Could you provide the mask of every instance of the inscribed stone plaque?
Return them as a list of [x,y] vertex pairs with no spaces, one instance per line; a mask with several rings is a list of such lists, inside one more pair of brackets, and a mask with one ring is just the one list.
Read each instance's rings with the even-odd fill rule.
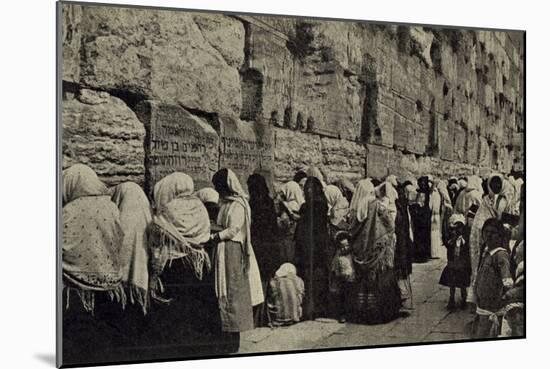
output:
[[394,150],[382,146],[367,144],[367,176],[374,178],[382,178],[390,174],[395,173],[399,165],[396,161],[397,157]]
[[155,183],[166,175],[178,171],[188,174],[193,178],[196,189],[211,185],[211,178],[218,167],[218,136],[214,129],[204,120],[194,115],[177,105],[147,101],[138,105],[137,109],[139,118],[144,124],[147,132],[145,141],[146,191],[151,194]]
[[220,120],[220,156],[219,160],[220,168],[230,168],[236,173],[244,189],[247,190],[246,182],[249,176],[254,173],[258,173],[264,175],[270,187],[272,186],[273,152],[273,136],[271,127],[269,125],[255,122],[246,122],[230,117],[222,117]]

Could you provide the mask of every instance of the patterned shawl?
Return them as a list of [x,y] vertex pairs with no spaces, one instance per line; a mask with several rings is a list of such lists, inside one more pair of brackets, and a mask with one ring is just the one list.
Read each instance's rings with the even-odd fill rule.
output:
[[63,278],[69,297],[72,290],[76,291],[86,311],[93,313],[95,302],[95,292],[105,292],[124,306],[125,302],[125,295],[120,268],[118,250],[123,240],[123,232],[120,224],[119,211],[116,206],[107,195],[107,189],[91,168],[81,164],[77,164],[63,171],[63,199],[65,204],[63,208],[63,245],[62,249],[63,271]]

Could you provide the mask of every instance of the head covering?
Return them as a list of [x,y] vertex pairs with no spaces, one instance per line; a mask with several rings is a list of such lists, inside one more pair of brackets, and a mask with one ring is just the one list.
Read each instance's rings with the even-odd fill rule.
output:
[[282,201],[287,208],[292,211],[298,213],[300,208],[305,201],[302,190],[298,183],[293,181],[289,181],[280,187],[279,191]]
[[321,181],[316,177],[308,177],[304,186],[304,197],[307,203],[312,203],[320,201],[326,202],[326,196],[324,192],[324,187]]
[[293,178],[293,181],[297,183],[299,183],[303,180],[301,179],[307,178],[308,175],[307,175],[305,171],[301,170],[300,170],[298,171],[297,171]]
[[328,185],[325,189],[325,195],[327,199],[327,203],[329,210],[329,216],[331,224],[336,225],[340,224],[343,221],[349,210],[349,205],[348,200],[344,197],[342,193],[338,187],[334,185]]
[[266,181],[265,177],[258,173],[254,173],[248,177],[247,183],[250,195],[249,200],[251,207],[253,203],[258,203],[260,204],[271,200],[269,188]]
[[338,179],[337,179],[334,184],[338,187],[344,196],[350,201],[352,196],[355,191],[355,187],[351,181],[348,178],[342,177]]
[[370,179],[362,179],[358,184],[350,205],[350,215],[355,217],[359,222],[363,222],[367,218],[369,202],[376,198],[375,193],[375,189]]
[[467,183],[466,190],[474,190],[478,191],[482,196],[483,192],[482,181],[480,177],[476,175],[471,175],[467,177]]
[[289,263],[283,263],[276,272],[275,275],[276,277],[280,278],[292,275],[296,275],[297,271],[296,267],[293,264]]
[[153,264],[158,266],[155,271],[151,288],[154,290],[158,288],[157,280],[164,267],[169,260],[180,259],[193,270],[198,279],[202,279],[202,275],[204,267],[210,268],[210,261],[208,255],[202,247],[210,239],[210,220],[204,204],[193,194],[194,186],[192,178],[184,173],[175,172],[160,180],[154,187],[154,197],[156,204],[156,214],[153,218],[151,230],[154,240],[152,246]]
[[396,188],[398,185],[397,177],[394,175],[388,175],[386,178],[386,182],[388,182],[393,186]]
[[140,186],[132,182],[126,182],[116,186],[112,190],[112,195],[111,199],[119,209],[120,213],[120,223],[124,236],[122,244],[119,250],[120,263],[123,283],[129,290],[130,300],[133,304],[135,299],[142,307],[146,314],[148,298],[147,299],[149,277],[148,268],[148,260],[149,251],[147,235],[147,229],[152,220],[151,208],[148,199]]
[[83,164],[76,164],[63,171],[63,204],[66,204],[78,198],[88,196],[96,196],[107,195],[108,192],[106,187],[99,179],[94,171],[89,167]]
[[171,202],[175,198],[179,196],[190,196],[194,191],[194,184],[192,179],[189,175],[179,172],[175,172],[163,178],[154,185],[154,196],[155,206],[158,211],[164,206]]
[[442,180],[437,183],[436,188],[439,192],[441,196],[444,206],[449,207],[447,208],[452,208],[452,204],[450,196],[448,192],[446,180]]
[[[268,259],[274,259],[268,253],[268,247],[262,247],[266,242],[274,242],[277,238],[277,215],[275,209],[274,202],[270,195],[270,192],[265,179],[261,174],[256,173],[249,176],[247,182],[250,198],[249,203],[251,210],[251,235],[260,264]],[[271,266],[269,273],[266,265],[262,265],[265,272],[271,274],[274,270],[274,266]]]
[[459,189],[463,189],[467,187],[468,185],[468,184],[467,180],[463,179],[460,179],[458,182]]
[[322,173],[318,167],[314,166],[310,166],[306,171],[306,173],[308,176],[309,177],[314,177],[318,179],[325,188],[326,185],[323,174]]
[[458,223],[462,223],[464,226],[466,223],[465,217],[461,214],[457,213],[455,213],[451,215],[448,221],[449,226],[453,227]]
[[196,192],[195,195],[204,203],[213,203],[218,204],[219,200],[219,195],[217,191],[212,188],[208,187],[206,187]]
[[[248,258],[247,264],[249,267],[248,276],[251,294],[252,306],[257,305],[263,302],[264,298],[259,270],[251,240],[251,210],[245,193],[235,173],[231,169],[223,168],[214,174],[212,181],[216,187],[222,185],[230,194],[224,196],[223,200],[227,202],[231,202],[236,204],[244,209],[245,219],[244,227],[246,236],[245,243],[246,250],[245,254]],[[227,288],[225,268],[225,242],[220,242],[216,250],[216,275],[215,288],[218,299],[222,300],[227,297]],[[224,224],[229,224],[229,218],[231,215],[231,207],[229,211],[224,213],[220,212],[219,219]]]
[[63,244],[62,248],[63,276],[64,283],[70,294],[71,290],[76,290],[85,310],[90,312],[94,312],[95,298],[95,292],[105,292],[113,298],[124,305],[125,301],[125,293],[121,282],[122,278],[120,268],[118,251],[123,241],[123,232],[120,225],[119,210],[106,194],[106,189],[91,169],[83,165],[76,165],[65,170],[63,174],[63,198],[66,203],[63,207]]

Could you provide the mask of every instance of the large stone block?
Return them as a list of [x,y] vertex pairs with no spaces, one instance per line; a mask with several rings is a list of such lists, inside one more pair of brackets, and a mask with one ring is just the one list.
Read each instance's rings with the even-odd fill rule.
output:
[[[224,36],[207,31],[205,37],[193,19],[192,14],[186,12],[146,9],[90,6],[83,6],[81,29],[82,38],[81,53],[81,83],[97,89],[123,91],[152,99],[181,104],[185,107],[202,111],[238,115],[241,107],[240,80],[238,70],[230,65],[224,58],[223,53],[228,58],[230,63],[235,64],[239,61],[238,53],[243,53],[243,43],[238,32],[229,32]],[[210,22],[202,17],[201,22],[203,28]],[[213,42],[217,50],[209,41]]]
[[274,151],[275,165],[274,172],[276,182],[284,182],[292,179],[296,171],[302,168],[312,165],[321,167],[323,163],[323,158],[321,140],[319,136],[278,128],[274,128]]
[[274,152],[273,147],[273,134],[272,127],[267,124],[240,121],[231,117],[220,117],[219,122],[220,148],[219,164],[220,168],[230,168],[235,172],[244,188],[247,192],[247,181],[249,176],[254,173],[262,174],[266,179],[270,187],[273,182]]
[[62,80],[70,82],[78,82],[80,78],[80,55],[81,33],[82,6],[74,4],[62,4],[61,35],[60,35],[62,43]]
[[85,89],[80,91],[77,98],[71,98],[62,101],[62,121],[63,133],[62,137],[63,149],[63,164],[64,168],[76,163],[82,163],[88,165],[97,172],[100,178],[110,185],[126,181],[133,181],[143,185],[145,172],[144,163],[144,145],[145,129],[134,113],[123,101],[104,92],[99,92]]
[[364,145],[345,140],[323,137],[321,140],[321,150],[323,157],[323,166],[329,175],[325,180],[330,183],[341,177],[346,177],[353,180],[364,178],[365,174],[366,160],[366,149]]
[[198,13],[193,13],[193,19],[201,31],[205,39],[209,42],[211,46],[219,52],[229,66],[238,69],[242,66],[244,59],[244,47],[245,31],[243,23],[236,19],[220,14]]
[[148,193],[152,193],[155,183],[167,175],[176,172],[182,172],[191,176],[197,189],[207,186],[211,186],[211,177],[218,168],[218,137],[214,129],[204,120],[194,115],[177,105],[153,101],[145,101],[136,106],[137,114],[147,129],[147,134],[144,146],[145,150],[146,179],[145,188]]

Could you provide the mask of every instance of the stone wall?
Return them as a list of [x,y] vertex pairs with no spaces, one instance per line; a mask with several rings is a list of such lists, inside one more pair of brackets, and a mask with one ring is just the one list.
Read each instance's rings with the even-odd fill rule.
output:
[[392,172],[404,179],[427,173],[442,176],[523,169],[524,92],[524,33],[518,32],[475,31],[425,27],[394,26],[288,17],[242,16],[63,4],[62,22],[63,88],[62,114],[64,167],[78,161],[91,165],[111,185],[124,180],[135,180],[150,189],[157,179],[172,170],[187,171],[195,177],[199,188],[208,184],[211,174],[221,166],[233,167],[243,182],[254,170],[266,174],[271,184],[289,180],[298,168],[317,164],[331,181],[342,175],[354,180],[365,176],[382,177]]

